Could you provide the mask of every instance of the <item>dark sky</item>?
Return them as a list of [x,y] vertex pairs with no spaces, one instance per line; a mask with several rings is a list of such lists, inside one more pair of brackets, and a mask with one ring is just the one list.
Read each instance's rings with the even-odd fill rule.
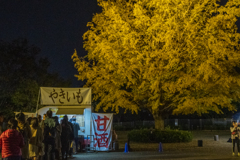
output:
[[0,40],[7,41],[11,41],[18,38],[27,38],[30,44],[37,46],[41,49],[41,57],[47,57],[51,63],[49,70],[59,73],[62,78],[71,78],[73,82],[73,87],[81,87],[82,83],[78,81],[74,76],[77,72],[71,57],[76,47],[79,57],[88,54],[83,48],[83,43],[82,36],[88,29],[86,26],[87,22],[91,22],[94,13],[101,12],[101,8],[97,4],[97,0],[0,0]]
[[97,0],[0,0],[0,40],[11,41],[18,38],[27,38],[30,44],[32,44],[40,48],[42,57],[47,57],[51,63],[50,72],[58,72],[62,78],[71,78],[73,83],[73,87],[82,87],[82,83],[78,81],[74,76],[77,72],[72,61],[71,56],[76,48],[79,56],[83,56],[88,53],[83,48],[83,43],[82,36],[88,29],[85,25],[92,20],[93,13],[101,12],[101,8],[97,4]]

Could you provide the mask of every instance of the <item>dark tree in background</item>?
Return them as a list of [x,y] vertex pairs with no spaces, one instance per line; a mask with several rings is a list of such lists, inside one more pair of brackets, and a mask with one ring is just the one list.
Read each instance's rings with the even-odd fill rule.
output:
[[40,53],[40,49],[32,45],[29,45],[27,39],[18,39],[8,42],[0,41],[0,56],[1,54],[0,63],[0,110],[7,113],[10,112],[23,110],[21,111],[31,112],[35,111],[36,107],[39,90],[40,87],[70,87],[70,80],[65,80],[56,73],[49,73],[48,70],[50,63],[47,58],[39,58],[38,55]]

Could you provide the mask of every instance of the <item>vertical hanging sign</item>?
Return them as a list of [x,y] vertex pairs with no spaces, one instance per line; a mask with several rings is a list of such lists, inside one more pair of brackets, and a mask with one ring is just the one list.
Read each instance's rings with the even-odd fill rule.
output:
[[112,130],[113,114],[108,114],[96,113],[92,113],[92,130],[94,137],[94,147],[96,147],[96,150],[99,151],[109,151],[109,148],[111,148],[112,136]]

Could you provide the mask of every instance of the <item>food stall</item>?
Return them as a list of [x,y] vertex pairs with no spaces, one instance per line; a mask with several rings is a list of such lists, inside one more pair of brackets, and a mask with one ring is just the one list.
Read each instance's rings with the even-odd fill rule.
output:
[[[82,136],[87,137],[87,135],[90,135],[90,129],[91,121],[90,123],[91,117],[91,108],[79,108],[82,106],[46,106],[38,110],[38,115],[42,115],[46,113],[49,109],[50,110],[53,112],[53,117],[56,116],[58,116],[59,120],[59,123],[61,123],[61,121],[65,115],[67,115],[69,120],[74,116],[76,116],[76,121],[79,125],[80,127],[80,131],[77,133],[80,135],[84,135]],[[70,107],[68,108],[66,110],[66,107]]]
[[37,105],[37,114],[42,116],[49,110],[53,111],[53,116],[58,116],[59,118],[59,123],[62,120],[64,115],[67,115],[69,120],[74,116],[76,116],[76,121],[79,125],[80,126],[80,130],[78,133],[79,137],[86,139],[88,135],[91,135],[92,123],[91,117],[92,109],[91,102],[92,104],[91,88],[61,88],[45,87],[41,87],[40,89],[39,98],[40,104],[45,106],[39,109]]

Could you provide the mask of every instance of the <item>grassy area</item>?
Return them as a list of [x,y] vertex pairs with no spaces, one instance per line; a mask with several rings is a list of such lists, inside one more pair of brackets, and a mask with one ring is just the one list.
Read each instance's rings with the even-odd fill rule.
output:
[[[130,148],[134,150],[150,150],[154,151],[152,150],[157,150],[158,148],[158,143],[141,143],[131,142],[130,140]],[[124,150],[125,146],[125,143],[128,142],[128,136],[127,138],[128,131],[118,131],[116,132],[118,136],[119,148],[120,150]]]
[[[231,143],[227,143],[227,141],[230,137],[230,131],[193,131],[193,138],[192,142],[182,143],[163,143],[162,145],[164,150],[167,151],[175,151],[188,150],[190,151],[196,149],[203,150],[207,149],[206,152],[211,151],[212,148],[221,150],[225,150],[224,146],[227,149],[231,149]],[[141,143],[131,142],[130,140],[130,147],[134,152],[134,150],[139,151],[157,151],[159,146],[159,143]],[[128,131],[117,131],[119,145],[119,149],[123,151],[125,147],[125,144],[128,140],[128,136],[127,138]],[[203,140],[203,144],[204,148],[202,148],[198,147],[198,140]],[[214,135],[218,135],[219,137],[219,141],[214,141]]]

